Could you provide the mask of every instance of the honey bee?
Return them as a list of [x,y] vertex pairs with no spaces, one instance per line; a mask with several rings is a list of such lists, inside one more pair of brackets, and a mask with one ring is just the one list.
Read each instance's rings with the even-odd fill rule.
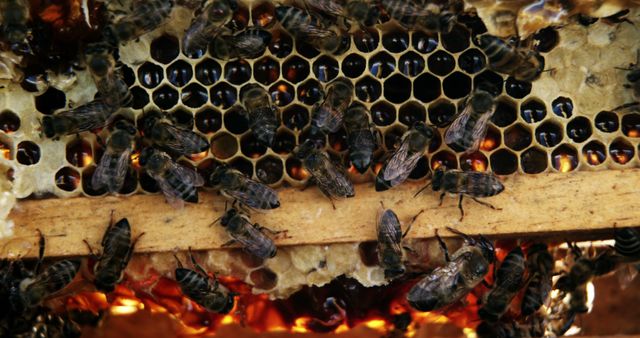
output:
[[386,209],[382,206],[383,209],[378,218],[377,223],[377,242],[378,258],[380,265],[384,270],[385,279],[393,279],[405,273],[405,267],[403,261],[403,249],[401,246],[402,239],[407,235],[414,221],[424,211],[421,211],[412,219],[404,233],[402,232],[400,222],[396,214],[390,209]]
[[126,175],[130,167],[130,156],[134,146],[134,141],[137,130],[131,123],[125,120],[120,120],[115,123],[113,131],[107,141],[106,149],[94,173],[91,183],[93,188],[98,190],[106,186],[109,192],[114,193],[119,192],[124,183]]
[[483,303],[482,307],[478,310],[478,314],[482,320],[492,323],[498,321],[507,310],[511,302],[520,289],[524,277],[525,269],[525,261],[522,249],[518,246],[509,252],[502,262],[496,274],[493,286],[487,295]]
[[209,311],[224,314],[228,313],[233,309],[235,302],[235,294],[229,291],[225,286],[220,284],[215,276],[212,278],[196,261],[192,254],[191,249],[189,249],[189,255],[192,265],[195,270],[184,268],[179,259],[175,256],[178,266],[175,270],[175,277],[183,294]]
[[190,130],[173,125],[167,119],[163,118],[163,114],[158,111],[153,111],[145,115],[142,125],[142,132],[146,140],[151,142],[154,145],[172,154],[184,155],[186,156],[203,152],[209,148],[209,142],[205,137]]
[[308,43],[319,50],[330,53],[335,52],[340,46],[342,39],[340,35],[333,30],[326,27],[319,18],[312,15],[307,11],[293,6],[278,6],[275,11],[276,17],[282,25],[282,27],[297,39]]
[[323,100],[315,104],[312,108],[312,115],[311,126],[316,130],[325,133],[329,133],[336,132],[342,125],[345,112],[351,103],[353,96],[353,85],[350,80],[343,78],[339,78],[327,85],[326,94]]
[[536,243],[527,249],[527,267],[530,273],[530,277],[525,288],[524,296],[521,305],[521,315],[528,316],[538,311],[548,298],[552,287],[552,282],[551,278],[553,271],[554,262],[553,258],[549,252],[546,244],[540,243]]
[[530,82],[537,79],[544,69],[544,58],[537,52],[529,48],[519,48],[510,45],[506,42],[499,38],[488,34],[484,34],[477,37],[476,43],[486,54],[489,61],[489,67],[493,70],[497,72],[512,76],[519,81]]
[[479,197],[487,197],[494,196],[500,193],[504,190],[504,186],[493,173],[453,170],[448,170],[444,167],[440,167],[434,172],[432,181],[415,194],[417,195],[431,185],[433,191],[442,191],[440,198],[440,205],[442,205],[446,193],[455,194],[459,195],[458,207],[461,213],[460,222],[464,217],[464,211],[462,205],[463,196],[467,196],[479,204],[489,207],[495,210],[502,210],[486,202],[478,200]]
[[466,153],[472,153],[478,150],[480,143],[487,133],[488,125],[489,121],[493,115],[496,105],[494,98],[490,93],[480,89],[477,89],[465,99],[463,105],[463,110],[451,124],[445,134],[445,143],[451,146],[462,149]]
[[146,1],[136,1],[132,7],[132,11],[120,19],[116,22],[109,25],[105,28],[104,34],[106,38],[112,45],[123,44],[129,41],[136,39],[160,26],[170,14],[173,8],[174,2],[171,0],[148,0]]
[[103,251],[99,256],[95,255],[89,243],[85,240],[85,244],[87,245],[92,256],[96,257],[97,261],[93,268],[95,277],[94,284],[98,290],[106,293],[114,290],[116,284],[122,280],[124,272],[134,251],[135,245],[139,239],[144,233],[139,234],[132,242],[131,235],[131,228],[128,220],[124,218],[114,224],[113,221],[113,211],[110,223],[103,237],[102,242]]
[[279,118],[279,110],[276,106],[272,104],[270,95],[265,89],[257,85],[251,85],[242,95],[241,100],[245,110],[245,116],[254,135],[257,140],[264,145],[270,147],[273,143],[277,129],[280,123]]
[[630,83],[624,86],[630,88],[634,91],[633,92],[635,98],[640,98],[640,48],[637,51],[636,63],[631,65],[627,68],[616,68],[619,69],[629,71],[625,79]]
[[342,3],[337,0],[316,0],[314,1],[305,1],[306,6],[318,12],[334,18],[341,18],[344,20],[343,25],[347,31],[351,28],[349,21],[357,23],[361,29],[374,26],[378,22],[380,15],[380,11],[377,6],[366,1],[360,0],[349,0]]
[[403,134],[400,145],[391,155],[386,161],[377,175],[375,185],[376,191],[384,191],[400,184],[406,180],[422,156],[429,146],[436,132],[434,128],[425,124],[424,122],[418,121],[407,131]]
[[183,206],[183,201],[194,203],[198,203],[198,194],[197,187],[202,186],[204,182],[200,175],[193,171],[175,163],[168,154],[152,148],[145,148],[141,153],[139,159],[139,163],[154,180],[156,180],[160,188],[163,192],[168,202],[175,207],[179,207]]
[[372,161],[373,154],[378,144],[378,139],[379,133],[374,124],[370,122],[369,117],[370,113],[367,108],[360,104],[352,104],[345,113],[344,122],[347,134],[347,142],[349,150],[349,157],[350,161],[361,174],[364,174],[369,167]]
[[307,139],[304,143],[298,146],[293,152],[295,157],[302,161],[303,167],[311,174],[313,182],[317,185],[323,194],[329,198],[335,210],[335,205],[332,198],[347,198],[354,197],[355,193],[353,184],[349,179],[345,171],[340,165],[332,163],[326,152],[317,149],[314,143],[311,139]]
[[387,14],[394,19],[400,24],[407,29],[417,29],[432,33],[450,33],[456,22],[456,15],[436,4],[428,4],[424,7],[410,1],[400,0],[379,0],[379,2]]
[[129,106],[133,99],[128,86],[125,82],[123,77],[117,66],[116,60],[111,52],[111,47],[106,43],[102,42],[88,45],[85,51],[85,55],[88,68],[93,78],[102,101],[115,107]]
[[110,122],[113,114],[117,108],[99,99],[97,99],[73,109],[63,111],[50,116],[44,116],[42,120],[42,129],[46,138],[58,138],[64,135],[76,134],[82,132],[102,128]]
[[232,35],[225,35],[217,36],[213,42],[210,51],[212,56],[222,60],[254,58],[263,54],[271,41],[272,36],[269,31],[256,27],[251,27]]
[[476,327],[476,333],[478,338],[534,338],[543,337],[545,332],[545,324],[543,316],[535,316],[531,322],[522,323],[513,321],[507,322],[488,323],[483,321]]
[[237,242],[242,246],[245,251],[259,258],[264,259],[275,257],[277,249],[272,239],[264,234],[265,231],[275,235],[281,233],[281,231],[274,231],[262,226],[257,223],[251,223],[249,216],[240,212],[233,207],[225,212],[220,219],[220,223],[225,229],[232,239],[222,246],[228,246]]
[[223,28],[231,19],[234,13],[237,9],[238,5],[236,0],[208,0],[204,5],[197,16],[192,20],[191,24],[185,32],[182,41],[183,52],[188,55],[197,55],[201,50],[205,49],[209,43]]
[[0,4],[0,35],[9,45],[12,50],[17,51],[23,49],[26,45],[26,41],[30,34],[30,29],[28,25],[30,18],[30,2],[26,0],[3,0]]
[[574,261],[567,272],[566,272],[556,281],[555,288],[566,293],[570,293],[590,282],[593,278],[613,271],[617,267],[617,262],[614,256],[610,255],[610,252],[606,251],[600,254],[596,257],[588,257],[583,254],[576,244],[567,243],[574,257]]
[[464,238],[465,244],[450,257],[445,242],[436,234],[437,238],[444,253],[447,264],[435,269],[411,288],[407,295],[407,300],[412,307],[419,311],[430,311],[437,310],[461,300],[465,296],[476,286],[483,281],[489,270],[490,265],[495,261],[495,251],[492,243],[482,236],[477,240],[454,229],[446,228],[450,231]]
[[214,188],[218,189],[227,198],[237,201],[250,208],[257,209],[273,209],[278,208],[280,204],[277,192],[271,188],[261,183],[255,181],[247,177],[241,172],[226,165],[219,165],[210,176],[210,182]]

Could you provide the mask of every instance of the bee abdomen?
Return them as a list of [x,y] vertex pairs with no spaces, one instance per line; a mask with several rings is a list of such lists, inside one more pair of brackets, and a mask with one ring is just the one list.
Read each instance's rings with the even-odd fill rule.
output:
[[51,282],[47,284],[47,288],[50,293],[56,292],[60,290],[70,283],[74,278],[77,273],[80,266],[80,261],[63,260],[54,264],[47,268],[43,274],[43,278],[47,278]]
[[167,178],[167,182],[178,194],[181,199],[188,202],[193,203],[198,203],[198,195],[196,187],[189,183],[185,182],[179,178],[174,176],[170,176],[172,177]]

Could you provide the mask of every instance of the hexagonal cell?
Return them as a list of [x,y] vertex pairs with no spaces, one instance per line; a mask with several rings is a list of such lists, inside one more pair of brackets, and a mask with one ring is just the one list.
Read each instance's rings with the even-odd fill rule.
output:
[[399,104],[407,101],[411,95],[411,80],[400,74],[396,74],[384,81],[384,97],[390,102]]
[[341,152],[348,149],[347,137],[346,132],[344,128],[340,128],[337,132],[328,134],[328,140],[329,148],[337,152]]
[[245,60],[240,59],[235,61],[227,62],[224,67],[224,76],[227,81],[233,84],[239,85],[247,82],[251,77],[252,70],[250,64]]
[[460,168],[465,171],[476,171],[483,172],[487,170],[488,164],[488,159],[483,153],[479,152],[475,152],[470,154],[463,154],[460,158]]
[[473,79],[474,87],[475,88],[481,87],[482,89],[491,93],[495,96],[498,96],[502,93],[504,80],[502,76],[494,72],[488,70],[479,74]]
[[546,121],[535,129],[535,136],[538,143],[546,147],[554,147],[562,141],[563,137],[563,132],[562,127],[554,122],[550,121]]
[[611,157],[616,163],[621,164],[625,164],[629,162],[634,157],[635,151],[633,145],[623,138],[617,138],[609,145],[609,153]]
[[85,194],[89,196],[100,196],[106,194],[107,190],[106,185],[98,189],[94,189],[93,185],[91,184],[92,178],[96,168],[95,166],[91,166],[86,168],[82,172],[82,189]]
[[294,43],[292,37],[287,33],[281,30],[273,30],[272,33],[272,38],[270,43],[268,47],[271,53],[275,56],[279,58],[283,58],[289,55],[293,51],[293,47]]
[[193,129],[194,123],[194,115],[190,110],[186,110],[182,108],[180,108],[170,113],[169,117],[174,123],[174,125],[187,129]]
[[453,121],[453,119],[456,113],[456,106],[448,100],[440,100],[428,106],[428,110],[429,122],[437,127],[442,128],[446,126]]
[[217,159],[225,160],[231,157],[237,153],[238,149],[238,144],[236,138],[230,134],[224,132],[220,132],[215,134],[211,141],[211,154]]
[[164,77],[164,73],[163,69],[158,65],[150,62],[146,62],[138,68],[138,77],[139,81],[145,88],[152,89],[158,86],[162,81]]
[[372,102],[376,100],[381,96],[382,92],[382,87],[379,81],[369,76],[366,76],[355,83],[355,92],[357,97],[360,101],[367,102]]
[[284,125],[288,128],[292,130],[302,130],[305,126],[309,124],[309,110],[302,106],[295,104],[285,109],[282,113],[282,121]]
[[55,183],[58,188],[65,191],[73,191],[77,189],[80,184],[80,175],[78,171],[70,167],[64,167],[57,171],[54,177]]
[[360,259],[364,266],[370,267],[374,267],[379,265],[379,261],[378,257],[377,248],[378,243],[375,241],[369,241],[365,242],[360,242],[358,245],[358,252]]
[[483,139],[480,143],[479,148],[484,151],[489,152],[497,148],[501,145],[501,136],[500,132],[495,126],[489,125],[487,129],[487,132]]
[[64,108],[66,104],[66,98],[65,94],[61,91],[53,87],[49,87],[46,92],[41,95],[35,97],[35,106],[37,110],[41,113],[49,115],[58,109]]
[[413,31],[411,37],[411,42],[414,49],[420,53],[425,54],[430,53],[438,47],[439,41],[437,34],[428,34],[423,32],[417,31]]
[[91,145],[83,139],[77,138],[69,142],[66,146],[66,158],[69,163],[74,166],[82,168],[89,165],[93,162],[92,149]]
[[284,165],[281,159],[277,157],[273,156],[267,156],[264,158],[259,160],[256,164],[256,175],[259,180],[265,184],[269,185],[274,184],[278,182],[282,179],[284,172]]
[[147,91],[137,86],[130,88],[131,95],[132,93],[132,98],[133,98],[131,107],[134,109],[143,109],[150,101],[149,95],[148,95]]
[[384,144],[387,151],[392,151],[400,145],[402,137],[405,132],[407,128],[400,126],[392,126],[384,132],[383,136],[384,140]]
[[426,110],[423,104],[413,101],[403,104],[399,109],[399,121],[403,124],[409,127],[418,121],[426,122]]
[[315,75],[318,80],[322,82],[329,82],[335,78],[336,78],[339,72],[339,65],[337,61],[329,56],[323,55],[314,62],[312,67]]
[[224,109],[231,107],[237,100],[237,89],[227,83],[223,82],[217,84],[210,89],[210,95],[211,101],[214,106],[221,107]]
[[528,82],[519,81],[510,76],[506,79],[505,85],[506,91],[508,95],[516,99],[521,99],[525,97],[530,94],[532,87],[532,83]]
[[253,134],[254,133],[248,133],[241,138],[240,146],[242,154],[249,158],[258,158],[265,154],[267,150],[267,147],[257,140]]
[[425,73],[415,78],[413,85],[413,91],[414,97],[422,102],[427,103],[433,101],[441,95],[441,87],[440,80],[436,77],[429,73]]
[[516,103],[506,98],[499,98],[496,103],[496,108],[494,114],[491,119],[494,124],[499,127],[506,127],[510,125],[515,122],[517,118],[517,114]]
[[340,43],[337,50],[333,53],[334,55],[339,56],[350,50],[351,44],[351,36],[348,34],[343,34],[341,37]]
[[275,8],[274,4],[270,1],[264,1],[252,6],[251,11],[251,16],[253,25],[265,28],[269,27],[275,23]]
[[432,54],[428,57],[427,62],[428,68],[431,73],[441,76],[446,76],[454,70],[456,62],[453,56],[445,51],[439,50]]
[[372,105],[370,109],[373,122],[378,126],[388,126],[394,123],[396,119],[396,111],[394,106],[385,101],[380,101]]
[[20,84],[21,88],[28,92],[33,93],[38,93],[43,91],[49,86],[46,79],[46,71],[43,66],[35,65],[24,70],[23,79]]
[[[206,158],[197,164],[196,172],[205,180],[205,187],[211,187],[210,178],[211,175],[216,168],[222,163],[213,158]],[[142,183],[142,177],[141,179],[141,185],[144,190],[144,186]]]
[[411,172],[409,176],[409,179],[418,180],[425,178],[430,172],[429,167],[429,161],[428,161],[426,156],[421,156],[417,163],[415,167]]
[[461,72],[457,71],[450,75],[445,78],[442,85],[444,94],[448,97],[454,99],[462,98],[470,94],[471,90],[471,78],[467,75]]
[[322,99],[324,94],[324,90],[322,85],[317,81],[313,79],[309,79],[304,83],[298,86],[297,91],[298,100],[307,105],[312,105]]
[[177,58],[180,52],[179,42],[178,38],[171,35],[165,34],[155,39],[151,42],[150,49],[150,54],[152,58],[156,61],[164,64],[168,64],[176,58]]
[[541,101],[537,99],[530,99],[521,104],[520,111],[521,116],[526,122],[530,123],[534,123],[542,121],[546,116],[546,108],[545,104]]
[[166,110],[170,109],[178,103],[179,97],[178,91],[169,85],[165,85],[153,91],[152,96],[153,101],[159,109]]
[[521,165],[523,172],[529,174],[536,174],[544,172],[547,168],[548,164],[548,158],[547,153],[543,150],[535,146],[530,148],[525,151],[520,155]]
[[13,111],[6,110],[0,113],[0,130],[4,131],[5,133],[9,133],[17,131],[20,127],[20,118]]
[[196,83],[192,83],[186,87],[181,90],[181,99],[182,103],[188,107],[193,108],[198,108],[203,106],[208,100],[208,93],[207,89],[200,85]]
[[486,58],[484,54],[478,49],[474,48],[470,48],[463,52],[458,58],[458,64],[461,69],[470,74],[474,74],[486,68]]
[[398,66],[401,72],[405,75],[410,77],[414,77],[420,74],[424,71],[425,67],[425,62],[422,56],[412,51],[411,51],[404,54],[400,57]]
[[540,52],[545,53],[550,51],[558,45],[560,39],[559,34],[556,28],[552,27],[547,27],[540,30],[533,35],[533,39],[534,39],[537,51]]
[[380,42],[380,38],[379,33],[377,29],[366,29],[357,31],[353,35],[353,40],[356,47],[359,51],[365,53],[369,53],[375,50]]
[[190,81],[193,76],[193,70],[190,64],[183,60],[179,60],[172,63],[166,70],[166,75],[169,82],[177,87],[181,87],[185,85]]
[[570,121],[567,125],[567,134],[574,142],[579,143],[586,141],[590,137],[592,133],[592,129],[590,121],[586,117],[578,116]]
[[306,79],[310,72],[310,67],[308,61],[296,55],[296,56],[291,57],[285,61],[282,67],[283,71],[283,77],[293,83],[298,83]]
[[349,54],[343,59],[342,64],[342,71],[344,75],[350,78],[355,78],[359,76],[363,73],[366,68],[366,60],[361,56],[357,54]]
[[490,161],[492,170],[495,174],[502,175],[508,175],[516,172],[518,165],[518,159],[516,155],[509,150],[505,149],[500,149],[490,155]]
[[[140,182],[140,187],[145,191],[151,193],[157,193],[161,190],[157,182],[150,176],[145,171],[141,171],[138,176],[139,184]],[[208,176],[204,176],[202,177],[206,180],[204,181],[208,180]],[[208,159],[212,161],[214,160],[210,159]]]
[[525,149],[531,144],[532,140],[532,134],[530,129],[526,126],[519,123],[515,125],[508,128],[505,132],[504,137],[504,141],[506,146],[513,150],[519,151]]
[[125,179],[124,183],[122,187],[118,193],[122,195],[127,195],[131,194],[135,192],[138,186],[138,178],[135,170],[128,170],[126,176],[125,174]]
[[452,53],[457,53],[462,51],[468,48],[470,44],[470,33],[464,26],[460,25],[455,25],[449,34],[442,34],[442,44],[444,48],[448,51]]
[[394,31],[385,32],[382,37],[382,44],[384,48],[390,52],[394,53],[398,53],[402,52],[408,48],[410,42],[409,35],[406,30],[392,30]]
[[326,143],[326,135],[323,133],[316,132],[312,132],[312,128],[308,127],[309,128],[306,128],[299,134],[298,139],[298,144],[302,144],[303,143],[307,140],[309,139],[313,141],[317,146],[317,147],[322,148]]
[[619,127],[619,122],[617,114],[613,112],[607,111],[601,111],[596,115],[595,120],[595,124],[596,128],[603,132],[611,133],[617,131]]
[[224,114],[224,125],[227,130],[234,134],[238,135],[242,134],[248,130],[249,128],[248,122],[242,113],[242,108],[236,106],[231,109],[227,110]]
[[29,141],[23,141],[18,144],[17,149],[16,158],[19,163],[25,165],[32,165],[38,163],[40,159],[41,155],[40,148],[36,143]]
[[607,154],[605,145],[598,141],[593,140],[595,141],[591,141],[584,146],[582,150],[583,157],[584,157],[586,162],[590,165],[595,166],[602,164],[606,159]]
[[626,136],[634,138],[640,137],[640,114],[634,113],[623,115],[621,123],[622,127],[622,131]]
[[291,103],[295,97],[295,91],[292,85],[284,81],[280,81],[270,87],[269,90],[272,100],[273,104],[282,107],[287,105]]
[[286,155],[292,152],[295,147],[295,136],[290,132],[286,130],[281,130],[277,132],[275,137],[273,147],[272,145],[272,150],[277,153],[282,155]]
[[313,46],[309,43],[305,41],[301,40],[297,40],[295,44],[295,48],[298,54],[302,56],[307,59],[312,59],[319,55],[320,55],[320,51]]
[[233,159],[232,159],[229,164],[230,166],[246,175],[246,176],[251,177],[253,176],[253,164],[248,160],[242,157],[237,157]]
[[577,152],[575,148],[566,144],[558,146],[551,154],[552,164],[553,168],[561,172],[568,172],[572,171],[577,168],[579,162]]
[[458,169],[458,162],[456,156],[453,152],[446,150],[442,150],[432,156],[431,161],[431,166],[432,170],[436,169],[443,166],[448,169]]
[[254,63],[253,73],[255,81],[264,85],[268,85],[274,82],[279,78],[280,74],[280,66],[277,61],[270,57],[264,57]]
[[207,108],[195,114],[195,125],[198,130],[203,133],[212,133],[217,131],[221,128],[222,124],[222,115],[217,109]]
[[553,113],[559,117],[570,118],[573,112],[573,104],[571,99],[566,97],[561,96],[553,100],[551,104]]
[[286,160],[285,165],[286,171],[288,176],[297,181],[303,181],[309,177],[309,173],[302,167],[302,163],[297,159],[293,157],[291,157]]
[[220,78],[222,73],[222,69],[219,63],[212,59],[208,58],[198,63],[195,67],[195,72],[196,78],[201,84],[206,85],[211,85],[217,82]]

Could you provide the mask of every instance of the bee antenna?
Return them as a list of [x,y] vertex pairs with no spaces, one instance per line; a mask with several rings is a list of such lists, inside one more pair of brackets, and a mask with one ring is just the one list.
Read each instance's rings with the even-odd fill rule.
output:
[[182,262],[180,260],[177,256],[176,252],[174,252],[173,255],[177,262],[177,264],[179,268],[183,268]]
[[415,193],[413,197],[415,198],[416,197],[426,189],[432,185],[432,181],[431,181],[428,183],[422,188]]

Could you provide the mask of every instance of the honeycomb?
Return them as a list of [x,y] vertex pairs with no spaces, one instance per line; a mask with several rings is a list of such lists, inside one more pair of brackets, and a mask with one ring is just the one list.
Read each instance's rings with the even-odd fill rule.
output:
[[[627,72],[621,69],[636,61],[635,44],[640,34],[632,24],[610,24],[600,20],[588,26],[573,23],[559,29],[547,28],[534,35],[534,43],[545,59],[546,71],[533,83],[521,82],[487,69],[487,58],[471,38],[485,31],[482,22],[472,14],[464,15],[450,33],[431,35],[420,32],[408,32],[390,20],[373,30],[359,31],[345,39],[339,55],[325,55],[303,43],[298,43],[276,23],[272,2],[251,1],[242,3],[232,22],[237,28],[260,25],[270,30],[274,36],[265,54],[254,59],[224,61],[211,57],[208,50],[196,58],[181,54],[181,36],[190,23],[192,9],[176,6],[165,25],[118,50],[125,77],[134,97],[132,106],[117,113],[136,122],[146,112],[155,109],[168,112],[181,125],[207,136],[212,146],[206,153],[180,158],[179,163],[196,169],[205,176],[219,163],[225,163],[271,186],[302,186],[308,178],[290,151],[310,136],[310,107],[320,99],[323,86],[342,75],[354,83],[354,100],[370,109],[372,119],[384,138],[375,154],[376,161],[393,148],[405,130],[418,119],[438,127],[440,133],[409,178],[422,181],[437,165],[468,170],[490,170],[499,175],[530,174],[637,167],[639,161],[640,113],[610,109],[635,100],[630,89],[624,87]],[[77,70],[74,77],[51,76],[46,87],[4,81],[0,96],[0,166],[5,172],[0,199],[0,220],[5,218],[17,199],[31,197],[103,196],[107,193],[89,187],[95,166],[104,149],[96,134],[66,135],[56,141],[40,136],[40,119],[56,111],[90,101],[97,92],[87,71]],[[381,270],[361,257],[362,244],[337,244],[333,245],[282,248],[278,257],[261,263],[233,251],[212,251],[203,259],[211,270],[238,276],[255,286],[254,292],[267,291],[282,298],[304,284],[321,285],[344,273],[370,286],[385,283]],[[466,155],[447,146],[441,138],[453,116],[460,111],[459,104],[479,83],[487,81],[495,85],[498,105],[480,151]],[[281,109],[281,122],[273,148],[263,147],[252,135],[240,114],[239,95],[248,84],[258,83],[268,90],[275,104]],[[348,166],[346,134],[343,128],[322,140],[331,158]],[[120,194],[158,193],[158,187],[148,175],[138,172],[128,176]],[[364,176],[348,170],[354,182],[371,182],[379,165],[374,164]],[[138,257],[161,265],[163,253]],[[0,229],[0,236],[10,235],[12,224],[8,219]],[[637,22],[637,10],[627,16]]]

